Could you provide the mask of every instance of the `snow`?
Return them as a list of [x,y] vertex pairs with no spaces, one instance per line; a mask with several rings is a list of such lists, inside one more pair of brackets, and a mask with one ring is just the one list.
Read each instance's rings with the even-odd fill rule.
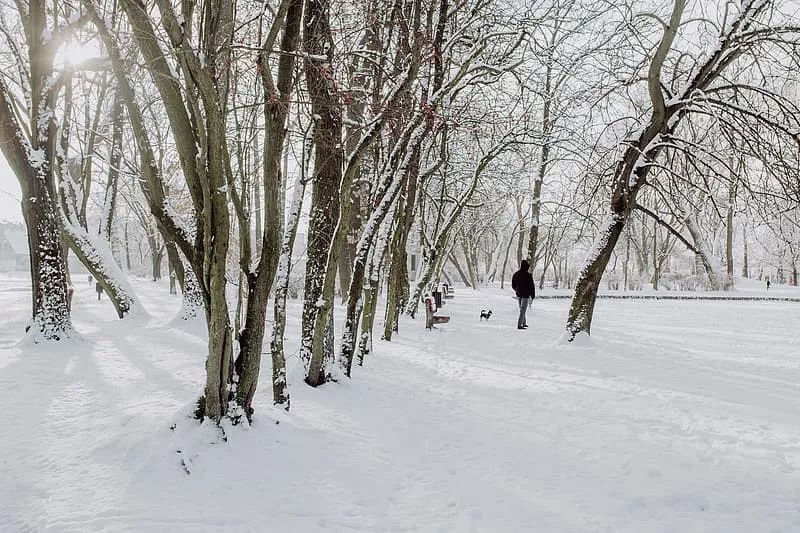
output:
[[[264,358],[253,426],[226,429],[227,442],[216,427],[200,427],[185,416],[203,385],[205,342],[200,333],[164,326],[179,311],[180,297],[169,295],[166,283],[132,280],[150,321],[116,320],[107,300],[98,302],[91,286],[77,283],[73,322],[82,339],[59,345],[19,345],[30,304],[28,281],[19,274],[0,278],[0,397],[4,435],[0,448],[0,531],[161,531],[165,532],[240,531],[615,531],[796,531],[800,522],[800,332],[800,302],[709,302],[597,300],[592,340],[584,346],[559,342],[569,302],[563,299],[534,300],[527,332],[514,329],[517,306],[509,291],[461,289],[444,307],[452,322],[428,333],[422,320],[403,319],[395,342],[377,342],[364,367],[353,368],[353,379],[312,389],[304,385],[296,354],[301,302],[288,301],[287,351],[293,408],[290,414],[271,407],[269,354]],[[491,321],[479,321],[479,309],[493,309]],[[773,286],[782,292],[797,293],[797,289]]]
[[37,168],[41,168],[44,164],[46,160],[45,154],[43,149],[39,148],[34,150],[29,148],[29,160],[32,167]]
[[[663,288],[659,290],[653,290],[649,284],[644,290],[612,290],[602,281],[598,292],[600,298],[645,299],[671,299],[692,300],[696,299],[711,300],[782,300],[800,303],[800,288],[772,283],[770,290],[766,289],[765,281],[756,279],[742,278],[737,276],[734,280],[733,289],[713,291],[668,290]],[[537,289],[537,297],[550,298],[571,298],[574,291],[566,288],[554,289],[549,287],[544,289]],[[720,272],[721,277],[726,275]]]

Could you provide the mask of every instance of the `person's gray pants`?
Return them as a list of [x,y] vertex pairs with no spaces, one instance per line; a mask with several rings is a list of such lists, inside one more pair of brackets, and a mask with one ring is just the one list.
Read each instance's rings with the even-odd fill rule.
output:
[[518,328],[520,328],[527,325],[526,319],[526,315],[527,309],[531,298],[518,298],[519,302],[519,307],[520,311],[518,321]]

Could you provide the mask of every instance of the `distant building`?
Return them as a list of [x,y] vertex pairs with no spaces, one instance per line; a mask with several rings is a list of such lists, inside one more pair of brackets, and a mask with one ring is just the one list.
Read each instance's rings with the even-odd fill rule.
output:
[[30,260],[28,248],[27,234],[24,226],[20,224],[0,223],[0,271],[24,271],[30,269]]

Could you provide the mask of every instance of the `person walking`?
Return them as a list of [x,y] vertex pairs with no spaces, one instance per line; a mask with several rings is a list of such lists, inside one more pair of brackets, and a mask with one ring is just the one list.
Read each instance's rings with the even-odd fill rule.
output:
[[535,284],[531,273],[529,272],[530,266],[527,260],[523,260],[519,270],[512,276],[512,288],[515,292],[519,302],[519,307],[520,311],[518,320],[517,329],[525,329],[528,327],[526,319],[526,312],[531,300],[535,297]]

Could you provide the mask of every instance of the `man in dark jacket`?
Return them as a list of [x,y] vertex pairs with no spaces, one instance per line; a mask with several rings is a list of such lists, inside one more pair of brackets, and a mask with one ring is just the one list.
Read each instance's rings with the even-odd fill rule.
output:
[[527,260],[523,260],[519,270],[512,276],[512,288],[515,292],[518,299],[520,312],[517,325],[518,329],[527,329],[526,315],[527,309],[531,299],[535,298],[535,285],[532,275],[529,271],[530,266]]

